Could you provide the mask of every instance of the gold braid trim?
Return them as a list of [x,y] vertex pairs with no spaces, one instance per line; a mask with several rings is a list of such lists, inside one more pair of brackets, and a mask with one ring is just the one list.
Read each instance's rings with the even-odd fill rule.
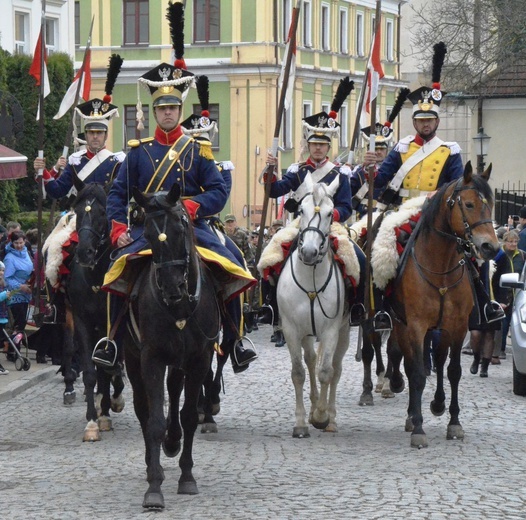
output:
[[210,160],[215,160],[214,157],[212,150],[211,144],[199,143],[199,155],[204,158]]

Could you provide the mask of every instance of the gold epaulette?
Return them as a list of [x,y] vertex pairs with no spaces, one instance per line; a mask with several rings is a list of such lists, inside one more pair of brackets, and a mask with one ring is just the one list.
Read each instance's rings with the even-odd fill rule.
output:
[[204,158],[210,160],[215,160],[214,157],[212,150],[212,143],[209,141],[198,141],[199,145],[199,155]]
[[137,147],[142,143],[146,143],[150,142],[154,140],[154,137],[148,137],[140,140],[134,139],[129,140],[127,144],[128,144],[129,147],[133,148]]

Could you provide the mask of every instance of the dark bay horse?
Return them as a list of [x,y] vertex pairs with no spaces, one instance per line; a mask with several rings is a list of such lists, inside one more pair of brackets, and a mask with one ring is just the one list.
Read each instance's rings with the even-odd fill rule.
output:
[[[74,175],[74,184],[78,193],[73,205],[76,218],[76,228],[78,240],[65,284],[66,294],[66,324],[64,328],[64,352],[63,359],[66,390],[64,395],[65,403],[72,403],[75,399],[73,384],[75,377],[71,369],[72,359],[76,351],[80,356],[80,365],[83,375],[87,407],[86,418],[88,422],[84,434],[84,441],[100,441],[99,431],[107,431],[111,429],[110,408],[117,413],[125,407],[122,395],[124,385],[121,373],[110,374],[101,368],[97,368],[91,359],[92,351],[98,339],[106,334],[107,322],[107,294],[99,290],[110,262],[111,245],[109,234],[109,226],[106,214],[106,191],[102,185],[92,183],[87,184]],[[94,392],[95,384],[100,402],[100,411],[96,408]],[[114,393],[111,397],[111,382],[114,387]]]
[[451,390],[450,419],[447,429],[447,439],[463,439],[464,432],[459,420],[458,388],[461,375],[461,347],[468,329],[468,318],[474,304],[467,257],[474,255],[484,260],[491,260],[499,250],[499,244],[492,223],[493,196],[488,181],[492,165],[482,175],[474,175],[469,161],[462,177],[444,186],[424,206],[414,241],[406,246],[407,260],[393,283],[389,303],[394,326],[388,345],[388,354],[393,367],[391,390],[401,392],[405,385],[400,369],[402,357],[409,384],[409,401],[406,431],[411,431],[411,446],[420,448],[429,445],[423,427],[421,403],[426,381],[426,370],[424,358],[424,343],[431,338],[437,381],[431,412],[438,417],[445,412],[444,367],[449,353],[450,361],[446,370]]
[[[182,448],[179,464],[181,471],[178,494],[197,494],[198,490],[192,471],[193,466],[192,451],[194,435],[198,424],[197,404],[201,387],[209,370],[215,343],[219,335],[220,315],[214,284],[209,271],[199,258],[195,245],[191,221],[180,199],[180,187],[176,183],[169,192],[143,194],[134,188],[135,201],[145,210],[144,235],[152,250],[151,260],[139,275],[131,298],[130,321],[136,324],[132,332],[129,328],[124,341],[126,370],[133,389],[135,412],[140,422],[145,444],[148,488],[144,497],[143,508],[164,509],[164,499],[161,489],[165,474],[159,460],[161,444],[166,456],[175,457]],[[204,404],[205,422],[214,422],[211,411],[211,402],[209,395]],[[166,381],[169,400],[168,418],[164,414],[165,378],[168,369]],[[180,410],[179,402],[184,388],[184,404]],[[205,398],[210,392],[205,387]]]

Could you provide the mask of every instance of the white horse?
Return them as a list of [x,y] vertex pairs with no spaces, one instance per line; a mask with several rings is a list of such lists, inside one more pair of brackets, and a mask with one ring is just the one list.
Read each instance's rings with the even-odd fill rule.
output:
[[[329,235],[334,207],[332,198],[339,186],[339,176],[329,185],[321,183],[314,185],[309,173],[305,180],[308,194],[304,198],[301,204],[300,226],[297,246],[287,259],[280,276],[277,287],[277,299],[285,338],[290,352],[292,365],[291,374],[296,396],[296,423],[293,429],[293,438],[310,437],[303,398],[303,387],[305,380],[305,371],[302,361],[302,347],[309,374],[311,408],[308,421],[315,427],[333,432],[337,431],[335,402],[337,385],[341,376],[342,360],[349,344],[348,306],[342,273],[336,264],[329,240]],[[319,342],[316,350],[315,339]],[[316,375],[320,385],[318,390]]]

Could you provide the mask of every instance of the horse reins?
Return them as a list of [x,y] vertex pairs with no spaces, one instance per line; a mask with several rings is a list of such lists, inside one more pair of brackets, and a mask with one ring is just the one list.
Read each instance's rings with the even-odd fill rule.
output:
[[[94,235],[98,240],[94,255],[94,259],[91,265],[87,266],[92,269],[93,269],[108,250],[110,245],[107,225],[104,232],[100,233],[93,228],[91,213],[92,207],[97,198],[93,198],[92,200],[86,200],[84,211],[84,216],[82,222],[82,226],[76,231],[80,238],[81,231],[87,231]],[[89,225],[84,225],[84,220],[87,216],[89,220]],[[104,250],[103,248],[99,255],[99,251],[102,245],[105,245]]]

